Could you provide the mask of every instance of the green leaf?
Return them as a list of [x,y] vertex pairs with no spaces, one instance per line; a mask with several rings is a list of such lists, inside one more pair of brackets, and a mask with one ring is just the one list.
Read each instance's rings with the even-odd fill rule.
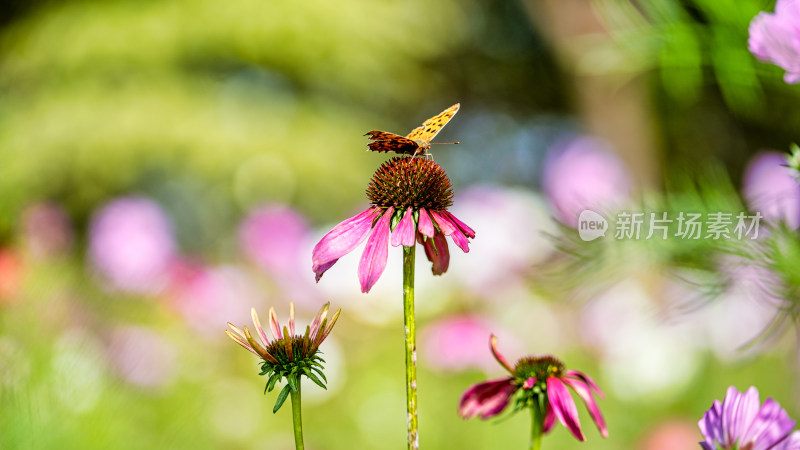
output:
[[297,383],[298,383],[297,376],[293,374],[291,374],[286,377],[288,382],[288,386],[290,386],[292,391],[297,392],[298,388]]
[[278,396],[275,404],[273,408],[273,413],[276,413],[281,407],[285,401],[289,394],[291,389],[288,383],[281,391]]
[[273,390],[276,383],[281,377],[282,376],[278,373],[274,373],[269,379],[267,385],[267,389],[270,393]]

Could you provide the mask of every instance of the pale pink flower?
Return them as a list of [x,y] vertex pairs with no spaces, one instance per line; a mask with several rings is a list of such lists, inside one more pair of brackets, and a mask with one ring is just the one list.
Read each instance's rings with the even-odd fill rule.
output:
[[777,0],[774,14],[763,12],[759,13],[752,21],[749,28],[749,35],[748,46],[751,52],[759,59],[766,62],[771,62],[787,71],[783,78],[786,83],[800,83],[800,0]]

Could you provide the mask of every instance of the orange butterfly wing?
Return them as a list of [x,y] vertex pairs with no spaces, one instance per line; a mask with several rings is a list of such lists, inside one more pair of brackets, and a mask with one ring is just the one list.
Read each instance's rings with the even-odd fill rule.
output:
[[421,126],[414,129],[407,137],[409,139],[413,141],[421,141],[424,143],[429,143],[452,118],[458,111],[460,107],[460,102],[443,111],[442,113],[427,120]]
[[403,136],[391,133],[375,130],[373,130],[366,133],[365,136],[370,136],[369,138],[372,142],[367,143],[370,151],[383,152],[388,152],[392,151],[401,154],[415,154],[420,146],[414,141]]

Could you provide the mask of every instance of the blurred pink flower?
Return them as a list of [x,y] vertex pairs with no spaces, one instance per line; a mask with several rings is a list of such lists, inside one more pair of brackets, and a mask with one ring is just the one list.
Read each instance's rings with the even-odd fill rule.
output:
[[526,283],[525,278],[533,265],[548,258],[553,249],[552,241],[545,235],[555,233],[556,229],[544,201],[540,196],[530,191],[489,185],[476,185],[460,190],[458,204],[452,207],[452,212],[459,217],[470,217],[470,224],[476,231],[491,230],[491,233],[482,233],[482,238],[471,245],[469,258],[457,253],[453,255],[454,269],[452,281],[471,293],[494,299],[499,289],[506,289]]
[[604,142],[591,137],[578,137],[568,141],[560,142],[550,149],[544,165],[542,188],[552,207],[557,218],[563,223],[572,227],[576,226],[580,212],[586,209],[601,213],[606,209],[621,206],[629,197],[631,183],[629,175],[621,162]]
[[260,208],[251,212],[245,219],[239,229],[239,242],[243,251],[263,268],[277,276],[288,274],[294,275],[294,271],[299,265],[301,260],[305,261],[302,256],[302,252],[309,237],[310,231],[306,221],[299,213],[286,206],[273,205]]
[[783,78],[786,83],[800,83],[800,0],[777,0],[774,14],[763,12],[759,13],[752,21],[749,28],[749,36],[748,46],[751,52],[760,60],[773,63],[787,71]]
[[114,371],[122,378],[132,384],[142,387],[152,388],[164,386],[174,379],[178,363],[176,359],[178,355],[174,347],[168,342],[160,337],[155,331],[141,327],[124,327],[115,330],[111,338],[109,349],[109,360]]
[[674,419],[659,424],[647,432],[641,444],[637,448],[641,450],[668,450],[693,449],[697,447],[697,434],[695,425],[688,421]]
[[288,206],[280,205],[268,205],[254,210],[243,220],[239,227],[238,234],[240,247],[246,255],[271,276],[271,281],[281,289],[283,297],[290,298],[300,306],[315,309],[320,302],[320,293],[307,275],[307,252],[313,244],[313,237],[305,218],[298,212]]
[[421,334],[421,339],[424,344],[420,346],[423,357],[431,368],[442,370],[458,371],[472,368],[478,368],[484,370],[489,370],[495,365],[492,358],[487,352],[476,352],[475,349],[483,346],[491,332],[491,327],[485,320],[476,316],[465,315],[461,316],[452,316],[438,321],[428,326]]
[[91,222],[89,241],[89,257],[95,269],[107,279],[115,287],[126,291],[143,294],[153,294],[161,289],[166,281],[165,273],[176,252],[176,245],[172,234],[171,225],[165,213],[157,203],[144,197],[124,197],[112,201],[95,214]]
[[194,329],[205,334],[216,334],[216,328],[230,319],[236,321],[245,320],[249,317],[246,313],[247,306],[264,304],[264,298],[248,275],[234,266],[224,266],[209,268],[193,262],[176,260],[169,270],[171,281],[168,291],[176,308]]
[[786,167],[787,161],[785,154],[778,152],[761,152],[751,159],[745,171],[743,186],[744,197],[753,212],[760,212],[765,220],[775,222],[783,221],[793,229],[800,227],[800,184],[790,168]]
[[68,251],[73,243],[73,232],[69,218],[61,207],[53,203],[38,203],[27,207],[22,216],[22,230],[26,246],[32,255],[36,258],[43,258],[57,256]]

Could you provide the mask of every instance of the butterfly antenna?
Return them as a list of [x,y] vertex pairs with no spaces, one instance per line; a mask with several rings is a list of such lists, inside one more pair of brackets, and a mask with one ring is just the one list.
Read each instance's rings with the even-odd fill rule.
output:
[[460,144],[460,141],[456,141],[454,142],[450,142],[444,143],[440,142],[430,143],[432,145],[437,145],[454,144]]

